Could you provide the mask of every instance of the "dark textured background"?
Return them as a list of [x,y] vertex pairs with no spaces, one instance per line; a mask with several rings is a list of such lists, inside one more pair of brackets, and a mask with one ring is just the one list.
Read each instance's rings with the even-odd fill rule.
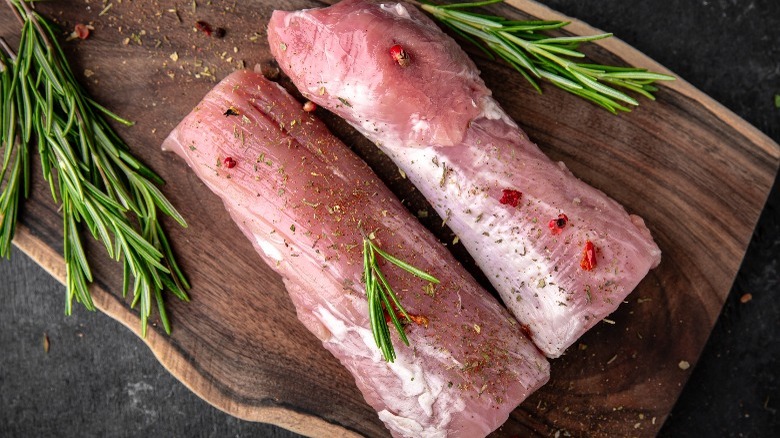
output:
[[[120,436],[152,434],[159,436],[295,436],[272,426],[241,421],[216,410],[194,395],[164,370],[143,343],[122,326],[103,314],[86,312],[78,306],[72,317],[64,317],[64,288],[27,257],[15,250],[11,260],[0,263],[0,436]],[[664,65],[748,121],[780,143],[780,110],[774,106],[774,94],[780,94],[780,2],[776,0],[670,0],[548,0],[541,2],[616,35]],[[661,434],[669,437],[730,436],[780,436],[780,390],[778,382],[780,339],[780,192],[777,179],[729,298],[701,358]],[[44,333],[50,339],[50,352],[43,352]],[[753,299],[743,304],[739,299],[749,292]]]

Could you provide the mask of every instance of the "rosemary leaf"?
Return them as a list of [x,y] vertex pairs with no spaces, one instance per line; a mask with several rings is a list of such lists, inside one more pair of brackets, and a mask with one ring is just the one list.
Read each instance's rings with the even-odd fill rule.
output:
[[[402,314],[407,320],[411,320],[409,315],[400,303],[398,298],[394,292],[381,271],[378,266],[374,266],[373,269],[374,274],[379,281],[378,283],[378,287],[382,288],[384,292],[381,297],[385,300],[388,295],[392,300],[394,305]],[[385,308],[391,309],[391,307],[387,307]],[[390,313],[395,313],[393,312],[387,311]]]
[[581,59],[586,56],[577,49],[580,44],[611,37],[611,33],[586,36],[549,36],[540,32],[563,28],[570,23],[563,21],[531,20],[510,20],[500,16],[483,14],[463,9],[488,6],[503,2],[503,0],[488,0],[476,2],[438,5],[425,2],[420,7],[462,37],[484,51],[489,50],[512,66],[538,91],[542,91],[534,78],[541,78],[564,90],[596,104],[615,114],[621,111],[630,111],[630,106],[637,106],[639,101],[614,87],[624,89],[654,100],[652,93],[658,89],[650,85],[656,81],[675,80],[672,76],[629,67],[621,67],[574,62],[570,59]]
[[439,284],[439,279],[382,250],[364,233],[363,242],[364,277],[370,324],[375,341],[385,360],[392,363],[395,359],[396,354],[393,346],[385,313],[389,316],[402,342],[408,346],[409,342],[398,314],[408,321],[412,321],[411,317],[402,305],[399,298],[393,290],[377,262],[377,256],[381,257],[394,265],[415,276],[432,283]]
[[497,3],[503,2],[503,0],[485,0],[485,1],[466,3],[451,4],[439,6],[443,9],[471,8],[476,7],[485,6]]
[[439,280],[429,274],[387,253],[382,250],[376,246],[373,242],[369,242],[375,251],[388,261],[410,273],[418,277],[433,283],[438,284]]
[[0,145],[3,149],[3,166],[0,176],[0,255],[9,256],[19,204],[29,189],[29,154],[33,140],[37,142],[43,177],[48,182],[54,202],[61,202],[64,236],[63,254],[66,265],[66,313],[71,313],[74,300],[94,311],[88,284],[94,280],[82,240],[82,231],[87,231],[105,247],[107,254],[123,266],[122,294],[133,291],[132,307],[139,306],[142,334],[146,334],[152,306],[156,304],[163,327],[170,334],[171,324],[164,306],[166,292],[186,301],[189,284],[175,260],[171,246],[159,220],[161,216],[168,216],[185,228],[185,219],[155,185],[163,183],[162,179],[133,156],[125,144],[106,119],[128,126],[134,123],[115,114],[89,97],[77,82],[61,48],[57,42],[57,30],[23,0],[6,0],[7,4],[23,22],[17,56],[0,37]]

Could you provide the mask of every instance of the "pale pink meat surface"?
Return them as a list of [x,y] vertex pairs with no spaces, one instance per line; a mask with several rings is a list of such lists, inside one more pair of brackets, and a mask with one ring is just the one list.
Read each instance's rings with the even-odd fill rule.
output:
[[[221,81],[171,133],[162,147],[180,155],[208,187],[222,199],[231,216],[268,265],[281,275],[301,320],[351,373],[364,397],[395,436],[484,436],[502,424],[518,404],[550,378],[548,361],[522,333],[519,325],[495,299],[477,284],[430,233],[419,224],[363,162],[279,86],[252,72],[240,71]],[[373,339],[362,278],[363,264],[361,226],[385,250],[437,277],[442,282],[426,294],[427,283],[385,262],[382,268],[407,311],[428,323],[406,325],[410,346],[406,347],[394,332],[391,336],[398,356],[393,364],[385,362]]]
[[[573,176],[563,164],[549,160],[499,107],[480,78],[478,70],[459,46],[413,5],[403,3],[346,0],[328,8],[274,13],[268,27],[269,46],[282,68],[306,97],[344,118],[392,158],[457,235],[538,347],[550,357],[557,357],[581,335],[613,311],[660,260],[660,251],[641,218],[627,213],[617,202]],[[410,57],[410,64],[404,68],[390,56],[390,47],[399,43]],[[594,245],[596,267],[590,270],[580,267],[587,241]],[[564,213],[570,221],[555,235],[547,224]],[[505,190],[522,192],[518,206],[501,202]]]

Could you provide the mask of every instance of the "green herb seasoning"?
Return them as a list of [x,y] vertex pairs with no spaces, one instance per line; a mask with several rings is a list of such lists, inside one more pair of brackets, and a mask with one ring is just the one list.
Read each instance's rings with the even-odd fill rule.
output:
[[156,303],[164,329],[169,333],[171,329],[165,310],[163,293],[168,292],[187,302],[189,284],[175,261],[169,241],[159,220],[161,215],[169,216],[186,228],[185,220],[156,186],[164,181],[131,154],[129,149],[107,122],[106,117],[127,126],[133,123],[117,116],[90,98],[77,82],[56,39],[58,30],[21,0],[7,0],[8,5],[19,20],[22,29],[17,55],[1,38],[0,63],[0,145],[3,150],[3,163],[0,177],[0,255],[9,257],[20,202],[29,195],[30,155],[36,140],[44,179],[48,182],[52,196],[61,206],[64,239],[63,254],[66,263],[67,287],[66,313],[71,314],[74,299],[90,310],[95,309],[88,286],[94,279],[83,247],[82,232],[85,227],[94,238],[103,243],[109,256],[124,265],[123,294],[127,294],[132,282],[133,297],[132,306],[140,306],[142,332],[145,336],[152,306]]
[[491,57],[498,56],[515,68],[537,91],[542,92],[536,80],[543,79],[566,91],[599,105],[611,112],[630,111],[630,106],[638,105],[637,100],[617,88],[633,92],[654,100],[653,92],[658,90],[652,84],[656,81],[675,80],[672,76],[651,72],[641,68],[621,67],[576,62],[571,59],[581,59],[586,56],[578,50],[579,44],[611,37],[611,33],[589,36],[552,37],[541,32],[564,28],[570,22],[538,20],[511,20],[503,17],[463,11],[463,9],[485,6],[503,2],[503,0],[488,0],[476,2],[442,5],[422,4],[421,8],[462,37],[478,47]]
[[390,336],[390,332],[385,314],[389,315],[402,341],[408,346],[409,342],[407,338],[398,314],[408,322],[419,320],[426,326],[428,320],[422,321],[409,315],[392,289],[377,262],[379,256],[383,258],[394,265],[415,276],[434,284],[440,284],[439,280],[431,275],[381,250],[373,240],[374,236],[372,232],[367,237],[364,233],[363,242],[364,274],[365,286],[369,309],[370,324],[375,341],[386,361],[393,362],[396,356]]

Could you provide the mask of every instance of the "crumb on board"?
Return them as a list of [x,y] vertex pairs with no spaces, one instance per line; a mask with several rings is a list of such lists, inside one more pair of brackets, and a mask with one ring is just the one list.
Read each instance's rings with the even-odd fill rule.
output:
[[[147,49],[134,52],[136,58],[144,58],[147,66],[156,69],[160,76],[183,82],[198,80],[215,83],[235,70],[247,68],[247,60],[242,56],[253,56],[251,51],[242,50],[241,44],[251,44],[255,41],[264,40],[264,29],[257,29],[252,26],[236,25],[235,30],[219,27],[223,23],[232,23],[235,15],[252,17],[252,13],[240,10],[243,5],[239,2],[187,2],[183,5],[161,5],[157,3],[130,2],[121,0],[103,0],[99,2],[87,2],[86,13],[81,19],[91,18],[96,21],[80,25],[82,38],[97,27],[104,41],[114,41],[126,50],[142,47]],[[190,32],[193,27],[212,38],[193,38]],[[176,70],[172,69],[172,63],[176,63]],[[72,24],[66,27],[72,29]]]

